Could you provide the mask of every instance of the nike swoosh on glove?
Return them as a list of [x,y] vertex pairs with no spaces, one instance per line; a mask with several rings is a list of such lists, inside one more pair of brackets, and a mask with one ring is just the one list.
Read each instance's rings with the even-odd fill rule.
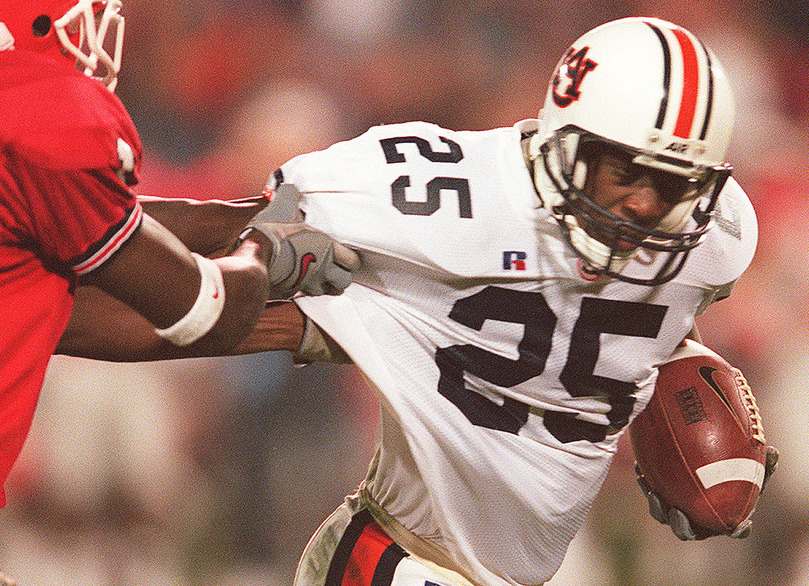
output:
[[361,266],[360,259],[356,252],[337,242],[325,233],[301,222],[295,223],[273,223],[257,221],[252,221],[247,225],[247,229],[255,229],[266,235],[272,241],[273,251],[268,263],[268,270],[271,287],[270,299],[287,299],[298,293],[309,295],[334,295],[342,293],[352,282],[352,272]]

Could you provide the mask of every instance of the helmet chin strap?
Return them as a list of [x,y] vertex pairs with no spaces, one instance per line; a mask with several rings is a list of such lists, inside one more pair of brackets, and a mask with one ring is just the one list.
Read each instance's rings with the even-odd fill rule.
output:
[[532,135],[529,139],[527,152],[527,156],[533,170],[533,176],[535,187],[539,197],[542,206],[553,214],[553,209],[563,204],[565,200],[555,185],[546,171],[542,155],[541,148],[544,142],[542,135],[539,132]]
[[623,252],[617,251],[592,237],[580,226],[576,217],[567,213],[562,220],[566,225],[571,245],[580,254],[591,269],[598,271],[609,271],[615,273],[620,273],[638,249]]

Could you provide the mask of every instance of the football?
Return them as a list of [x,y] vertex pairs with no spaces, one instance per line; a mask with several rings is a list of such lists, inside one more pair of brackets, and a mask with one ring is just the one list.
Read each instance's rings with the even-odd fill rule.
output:
[[654,394],[649,404],[632,422],[629,431],[638,466],[652,490],[670,506],[681,510],[692,523],[716,533],[730,533],[753,512],[761,487],[765,472],[766,444],[756,401],[741,372],[734,368],[715,352],[694,341],[686,340],[685,344],[677,349],[671,359],[660,366]]

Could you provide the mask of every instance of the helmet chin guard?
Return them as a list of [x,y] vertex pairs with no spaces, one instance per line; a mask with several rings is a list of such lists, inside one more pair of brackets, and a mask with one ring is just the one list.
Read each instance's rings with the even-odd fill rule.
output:
[[[79,64],[84,66],[84,74],[98,79],[113,92],[117,84],[117,75],[120,70],[122,56],[124,27],[124,19],[120,14],[123,0],[106,0],[98,16],[95,8],[100,4],[91,0],[78,0],[75,6],[52,24],[63,47],[74,56]],[[80,38],[78,43],[73,42],[67,29],[78,20],[80,21]],[[104,43],[111,26],[114,30],[114,40],[112,55],[104,49]]]
[[[540,131],[529,140],[528,157],[533,164],[534,180],[543,205],[562,227],[569,244],[590,270],[626,282],[651,286],[670,281],[679,273],[690,251],[701,243],[713,224],[713,211],[719,194],[733,168],[724,161],[735,111],[729,83],[716,58],[693,34],[669,22],[647,18],[627,18],[603,24],[582,36],[563,55],[550,81],[540,119]],[[671,211],[653,228],[645,227],[616,215],[596,204],[584,193],[595,148],[617,150],[633,164],[647,168],[661,185],[680,185]],[[640,253],[649,269],[649,276],[626,275],[624,269]]]

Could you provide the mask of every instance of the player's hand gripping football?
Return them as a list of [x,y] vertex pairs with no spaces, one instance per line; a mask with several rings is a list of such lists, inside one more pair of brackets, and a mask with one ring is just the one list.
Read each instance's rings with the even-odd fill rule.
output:
[[272,241],[273,251],[268,263],[269,278],[271,285],[270,298],[283,299],[291,297],[299,292],[309,295],[334,295],[342,293],[352,281],[352,272],[360,266],[360,259],[355,252],[335,241],[328,235],[303,223],[297,213],[297,200],[301,195],[293,186],[283,185],[284,189],[279,189],[271,204],[251,219],[244,230],[254,229],[259,231]]
[[[669,525],[672,531],[680,540],[687,541],[701,540],[721,534],[711,531],[691,522],[685,514],[676,508],[670,507],[651,489],[636,462],[635,469],[638,483],[648,500],[649,512],[652,517],[662,524]],[[775,471],[779,458],[779,452],[774,446],[767,446],[764,478],[759,496],[763,493],[769,479]],[[741,522],[729,536],[735,538],[746,538],[750,533],[752,526],[752,521],[749,517]]]

